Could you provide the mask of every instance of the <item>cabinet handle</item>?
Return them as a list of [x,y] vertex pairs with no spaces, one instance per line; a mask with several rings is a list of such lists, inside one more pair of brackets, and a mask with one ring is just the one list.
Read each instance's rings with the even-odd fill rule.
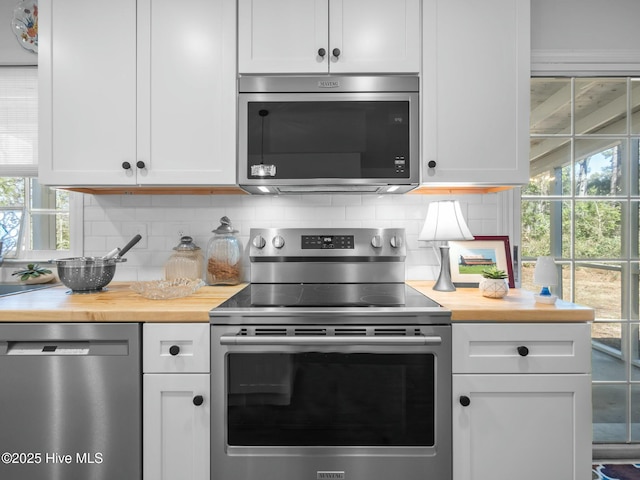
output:
[[519,355],[523,357],[526,357],[529,353],[529,349],[525,346],[518,346],[517,349]]
[[462,395],[464,396],[460,396],[459,401],[462,406],[465,407],[469,406],[471,402],[469,397]]
[[146,166],[144,162],[142,161],[137,161],[136,165],[138,169],[144,169]]
[[324,58],[326,54],[326,50],[324,48],[320,48],[317,53],[320,57]]
[[196,406],[200,406],[204,403],[204,399],[202,395],[195,395],[193,399],[193,404]]
[[125,161],[121,165],[124,170],[128,170],[131,169],[131,164],[129,162]]
[[340,49],[336,48],[335,47],[332,51],[333,56],[337,58],[341,55],[341,53]]
[[175,356],[179,354],[180,352],[180,347],[177,345],[172,345],[169,349],[169,353],[173,356]]
[[427,165],[429,169],[430,168],[435,168],[437,164],[436,161],[432,160],[430,160]]

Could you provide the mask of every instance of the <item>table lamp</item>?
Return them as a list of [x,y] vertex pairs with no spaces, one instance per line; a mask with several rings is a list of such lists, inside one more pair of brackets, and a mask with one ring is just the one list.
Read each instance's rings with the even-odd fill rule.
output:
[[[474,238],[466,224],[458,201],[438,201],[429,203],[427,214],[424,225],[419,236],[419,240],[434,241],[465,240],[473,240]],[[439,247],[441,260],[439,275],[433,289],[439,291],[455,291],[456,289],[452,282],[451,277],[449,254],[449,244],[444,244]]]
[[557,267],[553,257],[549,256],[542,256],[537,259],[534,271],[534,284],[542,286],[540,293],[534,295],[535,301],[539,303],[554,304],[558,296],[551,294],[549,287],[557,285]]

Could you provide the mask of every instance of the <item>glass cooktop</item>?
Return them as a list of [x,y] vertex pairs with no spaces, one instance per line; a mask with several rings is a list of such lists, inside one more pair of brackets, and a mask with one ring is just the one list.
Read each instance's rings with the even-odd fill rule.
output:
[[213,310],[276,308],[280,309],[295,308],[326,308],[373,307],[423,309],[438,309],[442,308],[439,304],[412,288],[402,283],[373,284],[251,284]]

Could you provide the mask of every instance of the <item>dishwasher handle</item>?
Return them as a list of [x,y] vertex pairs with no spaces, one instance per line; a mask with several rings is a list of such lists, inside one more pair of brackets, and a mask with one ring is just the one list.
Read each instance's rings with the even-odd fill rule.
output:
[[227,345],[250,346],[254,345],[265,346],[339,346],[362,345],[411,346],[418,346],[439,345],[443,342],[441,336],[427,336],[423,335],[409,336],[394,336],[390,335],[368,336],[319,336],[309,335],[289,336],[285,335],[277,336],[252,336],[227,334],[220,337],[220,345]]
[[49,355],[66,356],[116,356],[129,354],[129,343],[125,340],[102,341],[86,340],[69,341],[67,340],[26,340],[28,341],[19,340],[13,341],[0,342],[0,356],[45,356]]

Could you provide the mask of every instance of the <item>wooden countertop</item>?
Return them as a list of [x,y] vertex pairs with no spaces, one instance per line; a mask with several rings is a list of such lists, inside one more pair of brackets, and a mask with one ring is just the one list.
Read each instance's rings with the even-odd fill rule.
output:
[[69,289],[63,285],[0,298],[0,321],[36,322],[40,321],[103,322],[209,322],[209,310],[219,305],[246,286],[242,284],[235,286],[204,286],[188,297],[166,300],[155,300],[147,299],[132,291],[128,282],[111,282],[106,291],[92,294],[68,294]]
[[434,281],[410,281],[406,283],[452,311],[452,321],[517,322],[583,322],[594,321],[595,313],[593,309],[558,299],[554,305],[536,303],[533,296],[533,292],[517,289],[511,289],[506,297],[499,299],[493,299],[482,296],[478,288],[459,288],[454,292],[439,292],[432,289]]
[[[128,282],[111,282],[106,291],[93,294],[68,294],[69,288],[58,286],[0,298],[0,322],[65,322],[209,322],[208,312],[242,289],[246,284],[234,286],[204,286],[189,297],[167,300],[152,300],[144,298],[131,290]],[[554,306],[535,303],[532,292],[512,289],[504,299],[491,299],[482,297],[477,288],[461,288],[454,292],[437,292],[432,289],[433,281],[408,281],[409,285],[451,310],[453,321],[516,322],[585,322],[594,320],[594,313],[592,309],[559,300]]]

